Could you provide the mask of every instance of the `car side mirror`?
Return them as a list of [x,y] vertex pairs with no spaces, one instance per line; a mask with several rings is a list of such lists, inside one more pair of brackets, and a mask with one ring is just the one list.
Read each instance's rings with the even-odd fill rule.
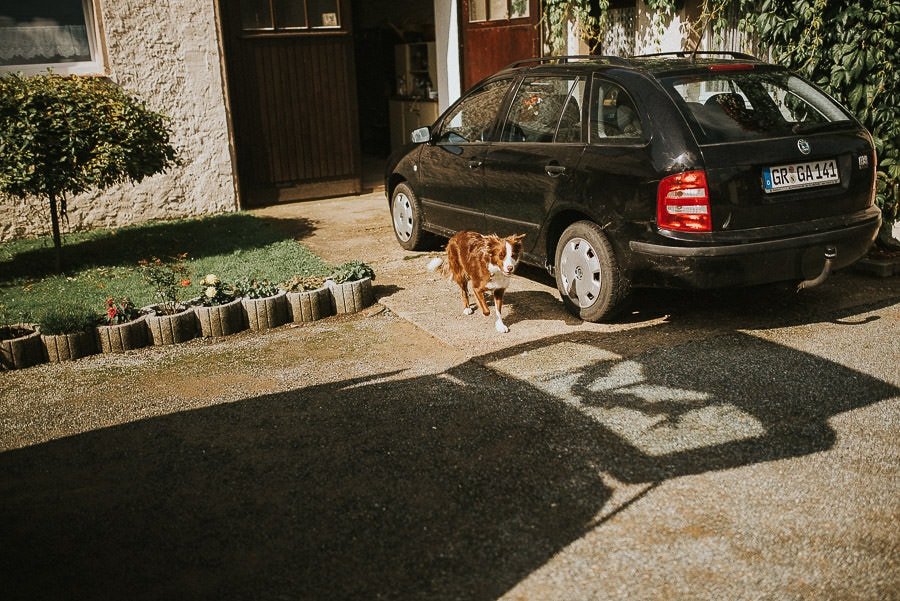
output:
[[416,129],[411,132],[411,141],[417,144],[430,142],[431,138],[431,133],[428,127],[422,127]]

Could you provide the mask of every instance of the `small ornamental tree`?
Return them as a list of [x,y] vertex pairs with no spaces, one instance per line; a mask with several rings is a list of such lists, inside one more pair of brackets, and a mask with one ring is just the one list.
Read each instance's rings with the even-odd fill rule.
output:
[[0,200],[5,196],[21,198],[36,197],[48,201],[56,258],[56,270],[63,271],[59,219],[66,214],[66,201],[69,196],[93,189],[103,190],[119,183],[129,182],[136,183],[177,163],[176,152],[169,142],[170,131],[165,117],[146,108],[144,104],[107,79],[70,76],[45,75],[28,77],[13,74],[0,77]]

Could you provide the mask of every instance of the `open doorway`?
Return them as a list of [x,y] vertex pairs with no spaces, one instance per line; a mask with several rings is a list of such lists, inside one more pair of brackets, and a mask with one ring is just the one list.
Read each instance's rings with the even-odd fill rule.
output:
[[438,81],[435,51],[435,15],[433,2],[418,0],[353,0],[354,40],[359,123],[364,189],[376,189],[383,185],[384,164],[392,150],[408,140],[409,131],[423,125],[430,125],[438,116]]

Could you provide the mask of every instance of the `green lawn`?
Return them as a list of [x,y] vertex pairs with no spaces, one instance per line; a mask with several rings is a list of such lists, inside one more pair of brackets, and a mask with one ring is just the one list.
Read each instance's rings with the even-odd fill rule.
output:
[[103,314],[107,297],[129,297],[138,307],[156,303],[153,288],[142,280],[137,261],[156,257],[165,260],[179,253],[187,253],[186,263],[193,284],[183,290],[186,299],[200,294],[199,280],[211,272],[227,283],[246,276],[280,283],[294,276],[327,275],[332,267],[295,240],[283,224],[246,213],[233,213],[204,218],[151,223],[138,226],[65,234],[63,244],[64,274],[54,274],[54,250],[51,238],[17,240],[0,244],[0,324],[23,320],[36,322],[50,309],[90,307]]

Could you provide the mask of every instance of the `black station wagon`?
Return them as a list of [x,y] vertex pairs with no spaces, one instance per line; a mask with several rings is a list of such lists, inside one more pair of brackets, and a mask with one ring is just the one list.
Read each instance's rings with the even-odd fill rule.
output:
[[461,229],[503,235],[525,233],[523,262],[548,268],[567,307],[584,320],[597,321],[614,316],[632,287],[730,287],[794,280],[810,285],[863,256],[873,241],[882,219],[874,204],[876,159],[870,134],[848,111],[807,81],[784,68],[735,53],[692,56],[678,54],[635,57],[556,57],[519,62],[479,83],[452,106],[430,127],[413,131],[413,144],[398,151],[387,161],[386,188],[396,238],[405,250],[424,249],[432,235],[450,236]]

